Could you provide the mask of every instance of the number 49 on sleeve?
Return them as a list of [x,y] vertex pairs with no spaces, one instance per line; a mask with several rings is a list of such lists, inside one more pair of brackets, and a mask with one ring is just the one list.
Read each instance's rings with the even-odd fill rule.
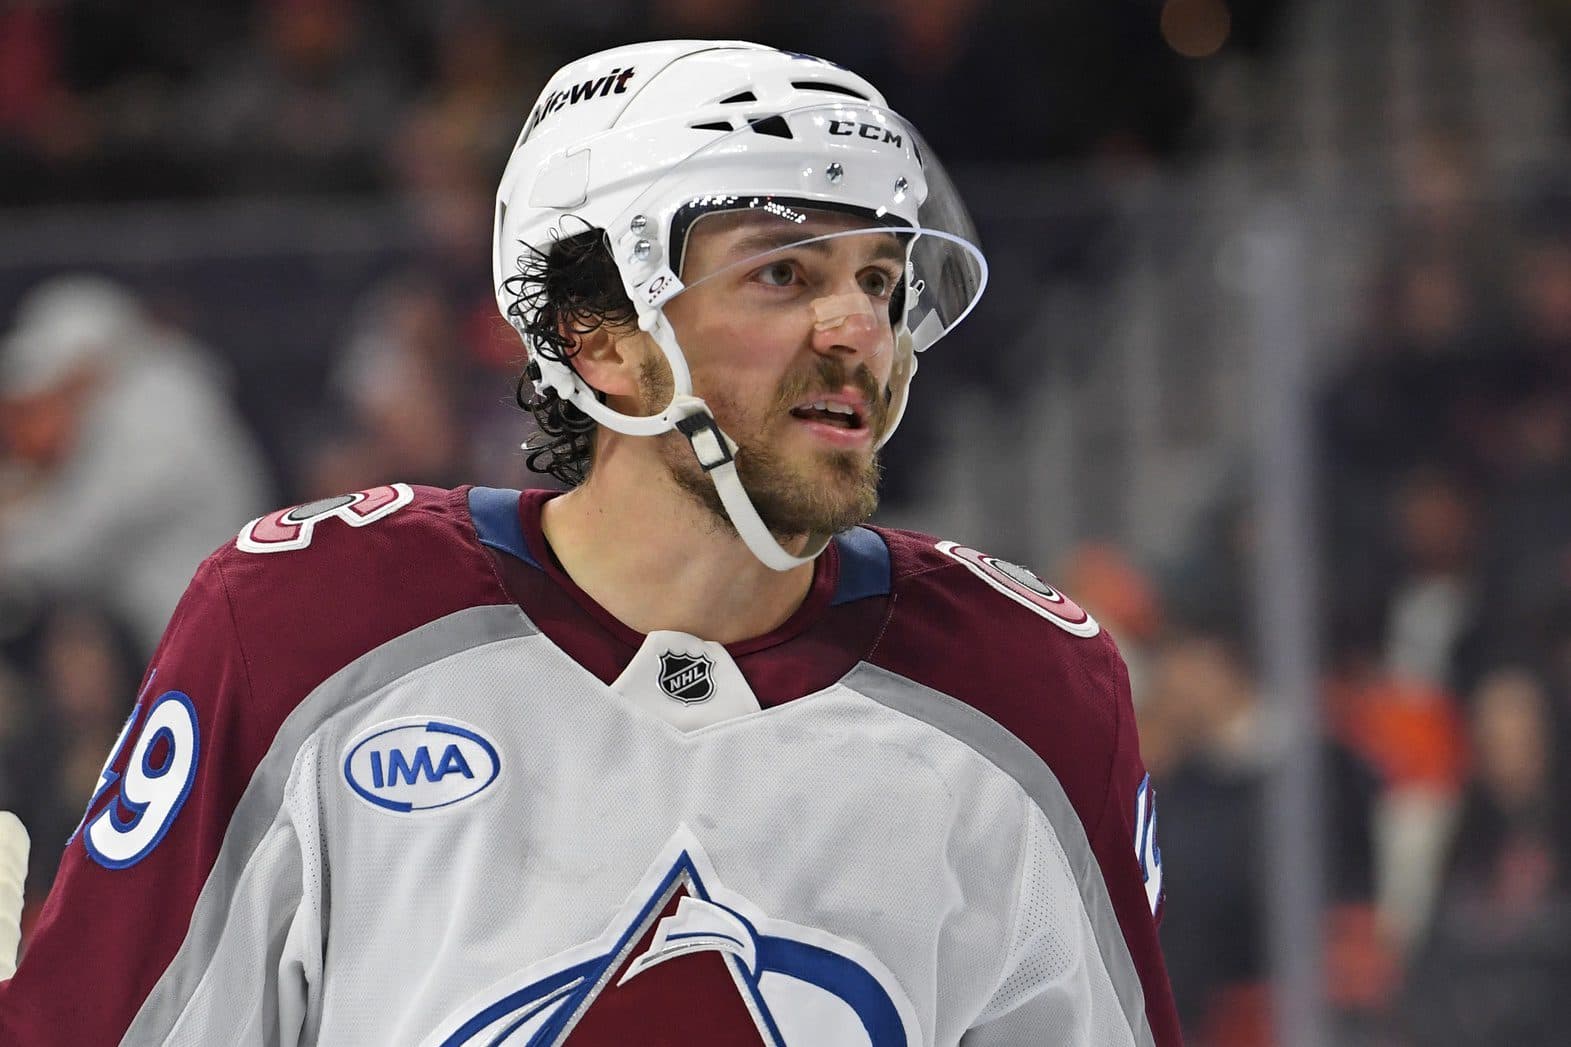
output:
[[89,807],[107,792],[113,791],[113,800],[83,826],[84,845],[92,859],[109,869],[122,869],[136,864],[153,851],[169,829],[188,796],[195,777],[200,752],[199,731],[194,704],[186,694],[172,690],[159,695],[149,707],[122,774],[109,769],[135,729],[137,714],[133,713],[114,749]]

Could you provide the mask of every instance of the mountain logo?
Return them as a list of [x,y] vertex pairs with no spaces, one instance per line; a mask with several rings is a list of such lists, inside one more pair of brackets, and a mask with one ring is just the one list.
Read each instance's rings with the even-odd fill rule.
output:
[[423,1047],[574,1047],[578,1045],[726,1043],[784,1047],[917,1047],[923,1040],[914,1009],[890,971],[865,948],[823,930],[770,918],[746,898],[723,887],[696,836],[683,824],[676,831],[597,939],[523,967],[470,1000],[425,1041]]

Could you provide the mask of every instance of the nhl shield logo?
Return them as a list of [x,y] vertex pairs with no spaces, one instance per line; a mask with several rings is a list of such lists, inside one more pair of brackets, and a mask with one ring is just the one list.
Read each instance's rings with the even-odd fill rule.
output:
[[695,704],[708,700],[714,694],[713,663],[706,655],[695,656],[676,652],[665,652],[660,655],[660,686],[668,696],[685,704]]

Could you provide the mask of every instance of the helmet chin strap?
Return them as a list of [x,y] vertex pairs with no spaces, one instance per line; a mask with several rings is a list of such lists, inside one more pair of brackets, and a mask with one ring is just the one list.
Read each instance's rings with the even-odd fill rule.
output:
[[672,417],[672,427],[686,437],[698,462],[713,483],[729,520],[748,549],[764,564],[774,570],[784,572],[811,562],[824,550],[833,535],[811,535],[801,555],[792,554],[780,544],[764,523],[746,491],[737,472],[735,457],[738,445],[719,428],[706,402],[691,394],[691,381],[685,358],[662,308],[656,306],[648,317],[640,317],[640,324],[652,337],[663,353],[675,376],[680,376],[676,393],[662,415]]
[[832,535],[811,535],[802,555],[794,555],[780,545],[762,520],[738,476],[734,457],[737,446],[718,426],[704,401],[691,395],[674,397],[670,410],[685,411],[674,427],[687,438],[699,463],[714,484],[728,518],[748,549],[765,565],[777,571],[786,571],[813,561],[828,544]]
[[691,381],[686,361],[662,310],[656,307],[640,318],[640,326],[650,334],[671,366],[675,392],[667,408],[655,415],[641,417],[623,414],[602,403],[572,369],[563,368],[569,388],[558,393],[597,422],[626,435],[651,436],[674,430],[686,437],[697,460],[715,486],[727,517],[748,549],[766,566],[782,573],[813,561],[827,546],[833,535],[812,534],[801,555],[793,554],[780,545],[761,518],[738,475],[734,458],[738,446],[719,428],[706,402],[691,393]]

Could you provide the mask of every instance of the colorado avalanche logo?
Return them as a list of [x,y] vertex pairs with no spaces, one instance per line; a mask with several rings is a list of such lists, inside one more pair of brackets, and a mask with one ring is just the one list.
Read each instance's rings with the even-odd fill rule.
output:
[[941,552],[958,561],[994,589],[1029,610],[1074,635],[1082,637],[1095,637],[1101,629],[1096,620],[1073,601],[1022,566],[984,554],[950,541],[941,541],[935,547]]
[[668,696],[685,704],[696,704],[708,699],[714,694],[713,663],[706,655],[695,656],[676,652],[665,652],[660,655],[659,683],[662,689]]
[[827,933],[769,918],[718,882],[697,838],[683,825],[600,938],[510,975],[473,999],[424,1042],[426,1047],[593,1047],[629,1044],[753,1043],[770,1047],[915,1047],[922,1041],[914,1010],[890,972],[864,948]]

